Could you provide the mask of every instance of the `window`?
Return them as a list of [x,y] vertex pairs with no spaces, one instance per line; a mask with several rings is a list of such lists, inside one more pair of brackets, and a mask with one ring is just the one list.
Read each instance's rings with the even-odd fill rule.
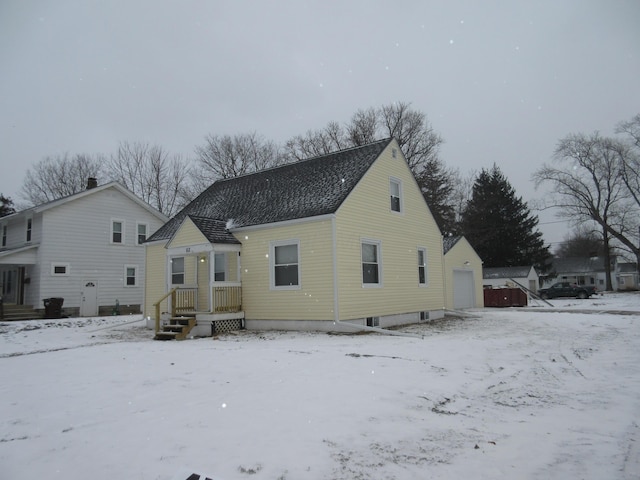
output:
[[215,253],[214,258],[214,281],[219,282],[224,282],[226,275],[226,257],[225,253]]
[[125,265],[125,287],[134,287],[138,285],[137,278],[137,273],[138,269],[137,265]]
[[418,254],[418,273],[419,285],[426,285],[427,281],[426,253],[426,248],[418,248],[417,252]]
[[370,241],[363,241],[361,246],[362,250],[362,264],[363,286],[368,286],[381,285],[380,272],[380,242]]
[[293,240],[277,242],[271,243],[271,264],[272,280],[271,284],[272,288],[281,289],[296,289],[300,288],[299,270],[299,241]]
[[51,275],[54,276],[68,276],[70,272],[70,265],[67,263],[52,263],[51,266]]
[[112,220],[111,233],[111,243],[116,244],[123,244],[124,242],[123,237],[124,239],[124,225],[123,221],[117,220]]
[[424,321],[429,320],[429,312],[427,311],[421,311],[420,314],[420,321]]
[[32,218],[28,218],[27,220],[26,231],[26,242],[31,242],[32,236]]
[[402,192],[402,186],[400,181],[396,179],[390,179],[390,205],[392,211],[400,213],[402,208],[401,194]]
[[184,284],[185,277],[184,262],[184,257],[176,257],[171,260],[171,283],[174,285],[179,285]]
[[146,241],[147,235],[147,226],[146,224],[138,223],[137,226],[137,245],[141,245]]
[[7,243],[7,225],[3,225],[2,228],[2,236],[1,245],[2,247],[6,247]]
[[371,327],[379,327],[379,317],[367,317],[366,320],[366,326]]

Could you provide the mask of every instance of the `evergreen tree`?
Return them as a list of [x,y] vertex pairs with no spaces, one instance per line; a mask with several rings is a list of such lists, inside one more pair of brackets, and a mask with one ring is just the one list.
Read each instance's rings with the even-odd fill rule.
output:
[[516,196],[515,191],[495,164],[491,170],[482,170],[474,184],[471,198],[462,213],[461,224],[462,233],[474,248],[482,260],[485,267],[500,267],[533,265],[541,272],[547,271],[547,262],[550,257],[549,246],[545,246],[542,237],[542,233],[537,230],[538,218],[532,215],[521,198]]
[[427,203],[434,218],[443,235],[453,235],[457,234],[456,216],[453,197],[456,187],[460,180],[458,172],[455,170],[447,169],[441,160],[436,157],[428,161],[420,175],[416,179],[421,189],[424,198]]
[[1,217],[15,213],[14,203],[10,197],[6,197],[2,194],[0,194],[0,217]]

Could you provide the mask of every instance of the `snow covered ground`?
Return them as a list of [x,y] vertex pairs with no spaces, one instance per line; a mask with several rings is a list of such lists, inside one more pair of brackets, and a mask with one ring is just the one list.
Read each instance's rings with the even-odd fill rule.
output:
[[602,295],[588,300],[553,300],[554,308],[539,305],[521,309],[483,309],[462,318],[449,318],[402,329],[423,338],[371,334],[331,335],[320,333],[252,332],[179,342],[156,342],[136,317],[48,320],[0,323],[0,479],[141,479],[184,480],[193,473],[214,479],[568,479],[640,479],[640,293]]

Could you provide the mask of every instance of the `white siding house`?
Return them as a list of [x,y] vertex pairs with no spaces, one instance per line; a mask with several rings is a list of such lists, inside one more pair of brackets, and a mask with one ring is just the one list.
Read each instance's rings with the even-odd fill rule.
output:
[[44,309],[44,300],[50,298],[63,298],[64,314],[89,316],[112,313],[117,309],[120,313],[139,312],[143,301],[145,266],[145,250],[142,243],[166,221],[167,217],[151,207],[118,183],[112,182],[4,217],[0,218],[0,290],[5,305],[28,305],[38,310]]

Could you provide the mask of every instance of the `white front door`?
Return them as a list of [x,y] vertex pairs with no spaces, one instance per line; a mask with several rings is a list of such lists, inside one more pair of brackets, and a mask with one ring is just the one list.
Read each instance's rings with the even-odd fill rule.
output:
[[96,281],[89,280],[84,282],[82,288],[79,315],[82,317],[98,316],[98,302],[97,300],[98,286]]

